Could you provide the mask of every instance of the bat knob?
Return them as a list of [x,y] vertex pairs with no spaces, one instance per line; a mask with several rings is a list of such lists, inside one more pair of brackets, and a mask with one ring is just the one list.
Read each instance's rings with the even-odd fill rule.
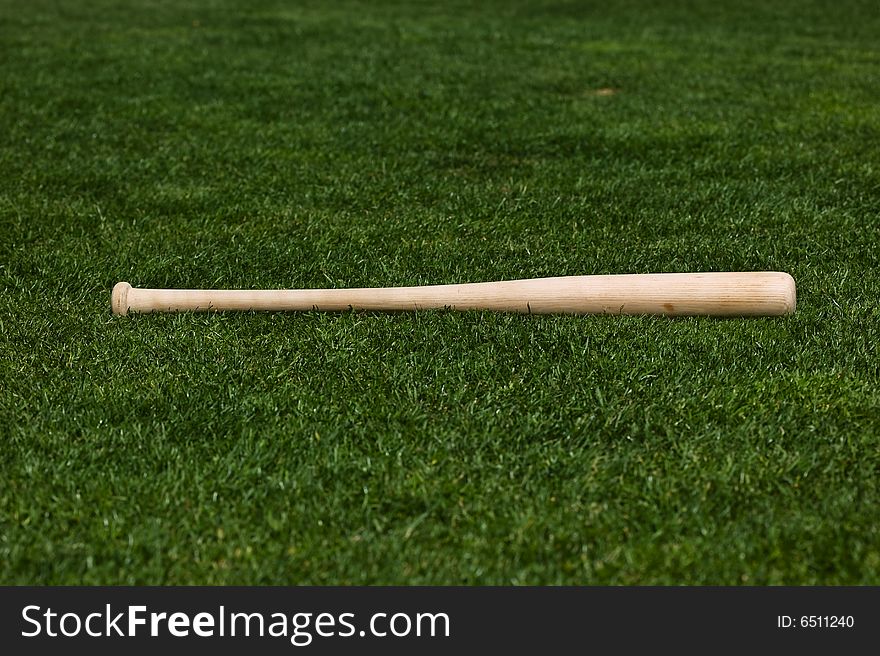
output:
[[113,314],[118,315],[127,315],[129,307],[128,302],[128,294],[132,287],[128,282],[118,282],[113,288],[111,296],[111,302]]

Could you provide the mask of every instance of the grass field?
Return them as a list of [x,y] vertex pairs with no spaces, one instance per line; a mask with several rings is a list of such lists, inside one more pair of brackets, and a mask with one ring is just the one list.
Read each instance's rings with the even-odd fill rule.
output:
[[[14,584],[880,584],[880,15],[871,1],[558,2],[150,2],[0,2],[0,583]],[[317,287],[447,283],[572,274],[705,270],[785,270],[798,280],[799,310],[790,318],[735,320],[495,315],[479,312],[110,316],[109,291],[119,279],[147,287]]]

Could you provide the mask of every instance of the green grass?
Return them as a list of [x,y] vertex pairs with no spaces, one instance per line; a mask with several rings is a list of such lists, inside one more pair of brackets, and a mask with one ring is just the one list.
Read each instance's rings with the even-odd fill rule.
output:
[[[0,22],[0,582],[10,584],[880,584],[880,15],[871,1],[555,2],[166,2],[2,3]],[[445,283],[574,274],[705,270],[786,270],[798,280],[799,310],[790,318],[741,320],[518,316],[471,312],[110,316],[109,291],[117,280],[153,287],[321,287]]]

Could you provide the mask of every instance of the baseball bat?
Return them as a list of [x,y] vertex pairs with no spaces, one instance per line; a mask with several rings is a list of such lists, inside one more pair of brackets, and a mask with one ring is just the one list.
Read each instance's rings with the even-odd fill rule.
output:
[[486,310],[535,314],[608,314],[686,316],[775,316],[793,313],[796,306],[796,287],[792,276],[782,272],[709,272],[570,276],[487,282],[407,287],[267,290],[216,290],[135,288],[126,282],[120,282],[113,288],[111,301],[114,314],[125,315],[130,312],[218,311],[232,310],[291,311],[300,310],[343,311],[347,310],[400,311],[431,309],[464,310]]

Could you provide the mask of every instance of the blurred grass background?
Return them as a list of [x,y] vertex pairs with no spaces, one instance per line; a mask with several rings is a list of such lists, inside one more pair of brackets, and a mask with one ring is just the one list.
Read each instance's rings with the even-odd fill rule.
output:
[[[877,584],[880,580],[880,379],[878,375],[880,163],[880,16],[872,2],[481,2],[154,2],[0,2],[0,563],[5,584]],[[109,291],[118,280],[154,287],[323,287],[445,283],[589,273],[766,269],[791,271],[798,283],[799,309],[793,318],[744,320],[511,316],[486,313],[110,316]]]

